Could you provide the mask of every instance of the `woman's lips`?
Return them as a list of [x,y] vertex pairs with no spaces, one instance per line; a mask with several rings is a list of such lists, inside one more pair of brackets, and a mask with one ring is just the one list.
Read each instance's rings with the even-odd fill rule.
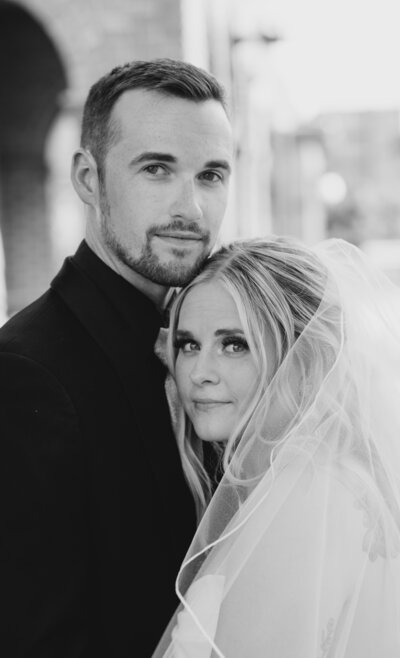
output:
[[230,402],[225,400],[205,399],[194,399],[193,401],[194,407],[198,410],[206,411],[211,409],[218,408],[230,404]]

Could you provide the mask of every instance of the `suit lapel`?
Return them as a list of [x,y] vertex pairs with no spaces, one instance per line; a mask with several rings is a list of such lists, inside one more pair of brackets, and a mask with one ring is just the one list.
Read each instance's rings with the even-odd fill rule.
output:
[[[112,364],[122,384],[128,401],[132,409],[139,435],[142,439],[140,442],[147,459],[148,468],[152,470],[160,486],[160,491],[167,507],[176,503],[176,496],[188,497],[188,491],[182,475],[178,451],[170,427],[166,427],[161,437],[157,423],[157,409],[152,408],[152,377],[156,377],[158,382],[165,374],[165,369],[160,360],[154,355],[154,350],[140,350],[141,331],[137,336],[133,335],[132,328],[120,318],[110,304],[107,298],[88,277],[77,268],[71,260],[67,259],[62,269],[52,283],[52,287],[75,315]],[[167,408],[167,403],[162,390],[162,403]],[[153,459],[155,446],[157,451],[157,459]],[[163,416],[167,421],[169,417],[167,410]],[[169,494],[173,497],[174,501],[168,501]],[[135,431],[132,427],[132,440]],[[152,436],[153,431],[158,436]]]

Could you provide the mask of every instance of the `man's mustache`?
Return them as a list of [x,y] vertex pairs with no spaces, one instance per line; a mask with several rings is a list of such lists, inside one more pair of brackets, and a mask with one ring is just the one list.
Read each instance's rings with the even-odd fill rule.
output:
[[156,235],[175,231],[178,232],[195,234],[206,244],[211,240],[210,232],[203,229],[195,222],[183,222],[179,220],[175,220],[169,224],[155,225],[151,226],[147,231],[148,239]]

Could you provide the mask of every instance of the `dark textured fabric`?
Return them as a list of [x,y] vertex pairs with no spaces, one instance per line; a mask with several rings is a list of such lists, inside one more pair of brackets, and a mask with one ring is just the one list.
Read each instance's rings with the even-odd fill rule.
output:
[[164,388],[165,370],[153,349],[162,319],[153,303],[104,264],[83,242],[74,257],[68,258],[47,292],[0,329],[0,597],[4,611],[0,616],[0,655],[9,658],[102,658],[149,657],[177,604],[174,593],[174,579],[195,527],[194,505],[182,474],[177,448],[172,434]]

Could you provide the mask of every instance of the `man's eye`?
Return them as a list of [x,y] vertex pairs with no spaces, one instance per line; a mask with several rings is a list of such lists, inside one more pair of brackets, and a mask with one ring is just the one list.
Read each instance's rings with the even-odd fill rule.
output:
[[154,164],[152,165],[147,165],[144,169],[144,171],[152,175],[161,175],[165,173],[166,173],[166,171],[165,167],[159,164]]
[[212,183],[221,182],[223,179],[222,175],[218,172],[214,171],[206,171],[201,174],[201,179]]

